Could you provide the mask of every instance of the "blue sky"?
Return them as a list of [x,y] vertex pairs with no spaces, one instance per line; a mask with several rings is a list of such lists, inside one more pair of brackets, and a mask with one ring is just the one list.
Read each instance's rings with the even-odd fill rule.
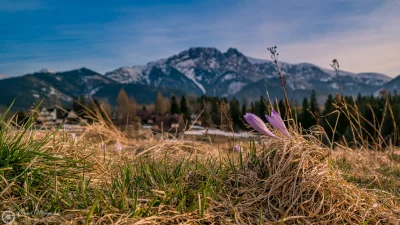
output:
[[266,47],[277,45],[282,61],[293,63],[308,62],[327,68],[333,58],[337,58],[344,70],[355,72],[378,72],[393,76],[400,75],[400,0],[245,0],[153,1],[149,0],[111,1],[88,1],[0,0],[0,74],[14,76],[49,68],[56,71],[75,69],[83,66],[102,73],[124,66],[138,65],[176,54],[190,47],[215,47],[225,52],[229,47],[234,47],[248,56],[269,59]]

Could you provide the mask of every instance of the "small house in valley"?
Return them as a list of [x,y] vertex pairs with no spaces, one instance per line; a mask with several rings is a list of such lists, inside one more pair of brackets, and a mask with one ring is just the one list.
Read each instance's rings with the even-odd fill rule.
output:
[[53,107],[43,107],[39,113],[39,116],[37,117],[36,124],[41,127],[58,127],[63,126],[64,129],[72,129],[76,128],[81,127],[81,124],[84,120],[78,116],[76,112],[72,109],[68,110],[64,110],[56,106],[51,106]]
[[152,128],[153,132],[172,132],[170,133],[178,132],[182,132],[185,128],[185,123],[182,115],[155,115],[154,119],[154,123],[152,124]]

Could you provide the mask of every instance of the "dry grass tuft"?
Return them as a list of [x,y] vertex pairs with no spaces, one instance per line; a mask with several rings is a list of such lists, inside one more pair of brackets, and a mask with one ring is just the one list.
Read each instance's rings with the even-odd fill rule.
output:
[[335,224],[339,223],[358,224],[398,224],[400,216],[399,209],[391,199],[380,199],[375,193],[363,190],[344,180],[337,171],[329,166],[329,153],[327,149],[320,146],[301,137],[297,137],[290,140],[277,140],[266,142],[266,149],[257,153],[259,161],[255,165],[252,160],[246,161],[245,167],[236,174],[232,174],[226,185],[233,186],[230,191],[220,196],[215,207],[210,210],[210,214],[220,215],[220,218],[234,217],[235,221],[224,221],[224,223],[249,224],[257,224],[261,221],[268,222],[276,222],[308,224],[314,223],[321,224]]

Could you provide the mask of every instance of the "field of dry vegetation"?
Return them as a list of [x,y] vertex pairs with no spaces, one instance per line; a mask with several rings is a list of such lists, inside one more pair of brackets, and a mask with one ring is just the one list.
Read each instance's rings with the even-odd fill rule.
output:
[[[299,132],[299,128],[289,128],[292,138],[264,138],[260,141],[248,141],[239,143],[234,140],[216,144],[182,139],[159,139],[148,133],[136,133],[133,138],[101,119],[88,126],[86,130],[75,137],[60,130],[36,131],[32,129],[35,119],[34,113],[22,127],[15,124],[11,120],[0,119],[0,212],[13,211],[17,217],[13,224],[400,224],[400,152],[395,149],[378,151],[359,147],[351,149],[338,144],[333,150],[312,134]],[[241,152],[234,151],[232,147],[239,144],[242,148]]]

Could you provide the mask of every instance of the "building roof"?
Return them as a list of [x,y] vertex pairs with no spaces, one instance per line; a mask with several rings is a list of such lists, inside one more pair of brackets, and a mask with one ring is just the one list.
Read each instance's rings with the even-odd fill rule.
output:
[[151,113],[149,111],[145,110],[140,110],[138,111],[137,112],[137,116],[142,120],[147,120],[151,118]]
[[[184,130],[185,127],[185,123],[182,115],[156,115],[155,118],[153,130],[158,131],[171,132],[180,131]],[[177,125],[177,127],[174,127],[174,125]]]
[[[80,123],[81,119],[75,112],[73,109],[64,110],[56,106],[51,106],[53,107],[43,107],[37,119],[39,123],[46,123],[48,119],[46,118],[50,115],[46,115],[47,113],[51,113],[55,111],[54,110],[56,111],[56,118],[52,118],[53,122],[55,120],[60,120],[64,121],[61,123],[71,123],[73,124]],[[46,113],[44,116],[43,113]]]

